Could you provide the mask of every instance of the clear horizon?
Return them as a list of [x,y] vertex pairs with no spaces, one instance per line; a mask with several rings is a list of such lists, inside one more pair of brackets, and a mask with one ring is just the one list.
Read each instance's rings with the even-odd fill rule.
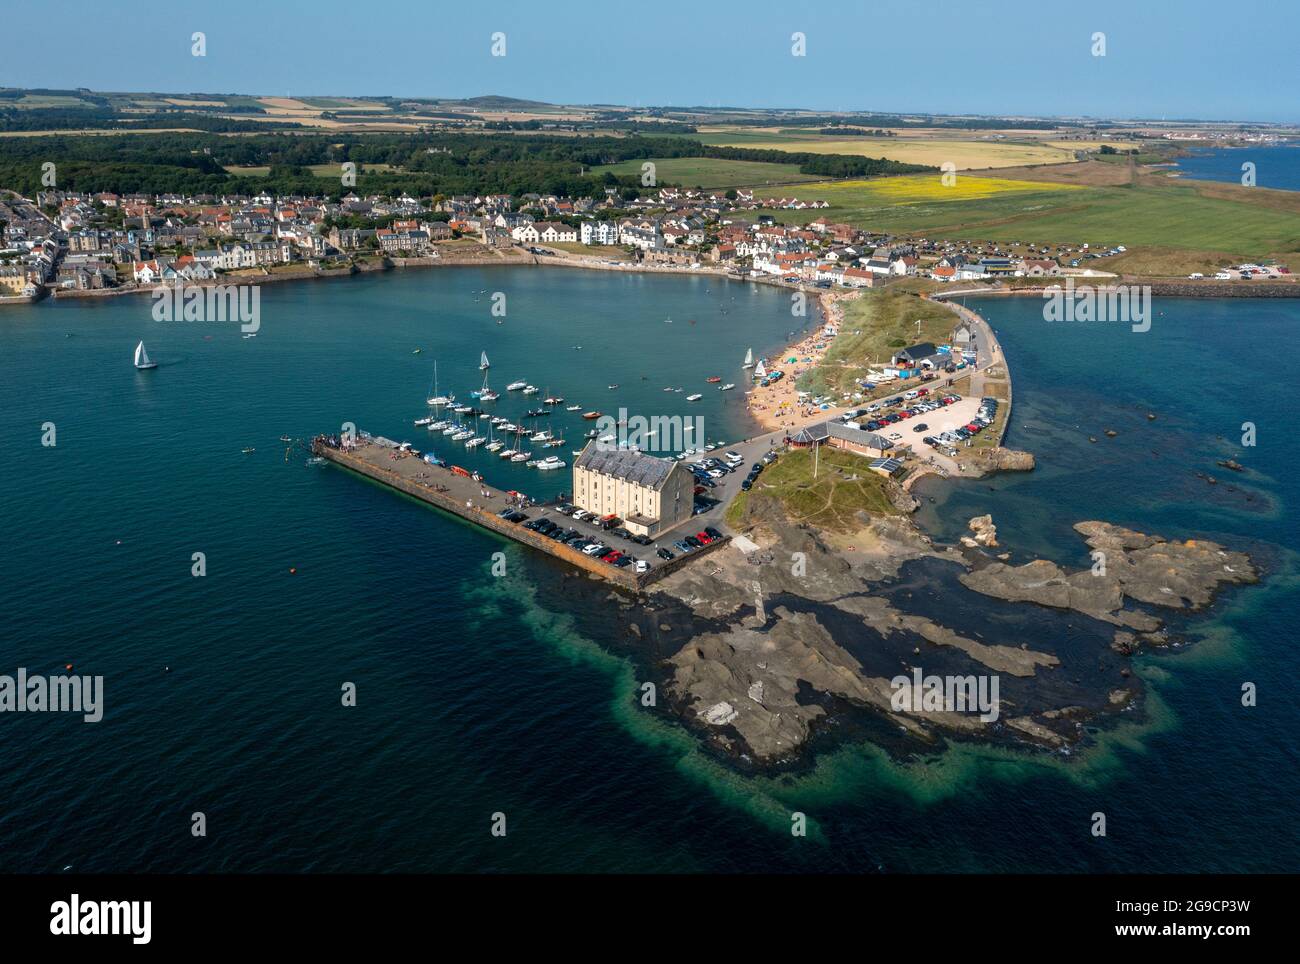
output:
[[[1030,17],[1007,16],[1003,5],[938,0],[924,9],[847,5],[797,13],[771,0],[753,0],[744,16],[672,0],[594,19],[586,6],[563,0],[542,7],[506,3],[499,9],[458,10],[454,23],[434,4],[386,8],[359,31],[352,3],[322,0],[308,12],[231,0],[217,12],[202,7],[136,23],[102,16],[103,7],[84,0],[66,0],[56,43],[12,44],[0,69],[0,86],[89,89],[112,92],[220,93],[271,96],[385,96],[459,99],[493,94],[554,104],[857,111],[1123,120],[1300,123],[1300,72],[1279,70],[1294,57],[1288,31],[1259,29],[1278,15],[1258,0],[1245,0],[1228,13],[1208,0],[1142,5],[1098,0],[1086,11],[1040,8]],[[40,36],[50,28],[41,9],[28,5],[8,10],[11,37]],[[191,35],[205,33],[206,56],[191,56]],[[492,36],[506,33],[506,56],[491,56]],[[794,33],[804,34],[804,56],[792,55]],[[1095,33],[1105,33],[1105,56],[1094,56]]]

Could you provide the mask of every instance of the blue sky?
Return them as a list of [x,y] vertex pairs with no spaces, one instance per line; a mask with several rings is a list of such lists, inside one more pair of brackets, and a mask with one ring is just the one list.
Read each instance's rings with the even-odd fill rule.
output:
[[[450,3],[444,0],[176,1],[163,7],[118,8],[89,0],[59,0],[56,8],[36,3],[6,4],[4,57],[0,62],[0,85],[160,91],[317,95],[466,96],[500,94],[561,103],[708,105],[917,111],[1300,121],[1300,86],[1294,17],[1276,3],[1143,0],[1018,4],[980,0],[830,0],[804,4],[758,0],[646,0],[642,2],[547,0]],[[197,30],[207,34],[207,57],[190,56],[190,35]],[[506,32],[507,56],[490,56],[491,34]],[[806,57],[791,56],[791,34],[806,34]],[[1092,56],[1092,34],[1106,33],[1106,57]]]

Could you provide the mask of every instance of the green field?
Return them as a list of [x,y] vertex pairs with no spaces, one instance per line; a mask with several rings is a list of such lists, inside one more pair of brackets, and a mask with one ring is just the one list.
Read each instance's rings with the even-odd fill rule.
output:
[[[1073,186],[1054,183],[959,176],[953,188],[941,188],[936,177],[922,175],[864,181],[810,183],[788,193],[809,200],[829,200],[829,210],[780,211],[781,220],[799,225],[823,216],[875,231],[924,234],[931,237],[1098,246],[1157,247],[1175,256],[1164,260],[1173,268],[1221,255],[1252,259],[1274,257],[1284,260],[1300,252],[1300,213],[1280,199],[1246,188],[1231,191],[1184,182],[1144,182],[1128,187]],[[912,191],[912,185],[927,185],[924,191]],[[995,183],[992,189],[978,190],[987,182]]]
[[741,492],[727,509],[726,520],[731,527],[743,528],[752,521],[749,512],[751,504],[772,497],[780,502],[786,517],[792,524],[808,524],[827,531],[848,532],[861,528],[863,522],[857,517],[860,511],[878,515],[899,513],[886,494],[884,477],[868,470],[869,459],[856,454],[823,446],[817,460],[817,476],[813,477],[814,461],[812,453],[806,450],[796,450],[786,453],[760,475],[751,492]]
[[946,343],[957,321],[954,313],[934,302],[925,300],[899,287],[892,286],[884,289],[864,291],[861,296],[846,303],[844,319],[839,332],[817,367],[799,377],[798,388],[817,395],[857,391],[857,382],[864,377],[871,366],[887,363],[895,350],[920,342]]
[[[655,165],[656,180],[660,183],[708,189],[724,189],[734,187],[761,187],[767,185],[784,185],[817,180],[815,176],[800,174],[797,164],[784,164],[709,158],[664,158],[650,159]],[[593,173],[599,175],[607,171],[619,176],[641,176],[645,160],[636,159],[593,168]]]

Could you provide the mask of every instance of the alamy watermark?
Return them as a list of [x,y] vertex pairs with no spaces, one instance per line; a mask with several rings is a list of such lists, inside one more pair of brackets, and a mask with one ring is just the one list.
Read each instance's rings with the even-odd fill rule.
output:
[[912,676],[900,675],[891,680],[891,707],[896,712],[963,712],[979,710],[981,721],[994,722],[999,718],[999,679],[998,675],[938,676],[923,676],[921,668],[914,668]]
[[704,439],[704,418],[700,416],[629,416],[626,408],[619,408],[617,416],[603,415],[595,420],[596,446],[598,450],[635,449],[647,451],[679,451],[702,446]]
[[39,674],[29,675],[25,667],[19,667],[15,676],[0,675],[0,712],[70,712],[83,714],[83,722],[96,723],[103,719],[103,676],[60,675],[47,677]]
[[1067,278],[1065,285],[1051,285],[1043,291],[1044,305],[1043,316],[1046,321],[1086,322],[1090,321],[1130,323],[1134,332],[1146,332],[1151,328],[1152,298],[1150,285],[1118,285],[1101,288],[1088,285],[1075,286],[1073,278]]
[[238,321],[242,332],[255,334],[260,328],[260,287],[256,285],[186,285],[178,275],[172,285],[160,284],[150,292],[153,299],[152,316],[155,321],[217,322]]

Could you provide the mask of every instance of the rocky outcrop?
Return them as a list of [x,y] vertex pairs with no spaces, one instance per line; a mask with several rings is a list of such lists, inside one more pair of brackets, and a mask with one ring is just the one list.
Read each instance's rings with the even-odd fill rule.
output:
[[969,519],[968,528],[975,534],[971,536],[962,536],[961,543],[969,548],[990,547],[995,547],[999,545],[996,536],[997,531],[990,514]]
[[978,477],[1000,471],[1029,471],[1035,468],[1035,459],[1032,453],[999,447],[972,451],[968,456],[963,456],[962,463],[966,467],[963,473],[964,477]]
[[1029,601],[1052,607],[1075,610],[1097,618],[1148,633],[1158,630],[1162,622],[1151,615],[1123,608],[1126,599],[1169,608],[1199,608],[1209,603],[1222,583],[1252,583],[1259,577],[1246,554],[1228,551],[1214,542],[1193,540],[1174,542],[1097,521],[1079,523],[1075,527],[1093,550],[1094,567],[1069,574],[1048,560],[1038,560],[1018,567],[997,562],[961,576],[961,581],[973,590],[1009,601]]

